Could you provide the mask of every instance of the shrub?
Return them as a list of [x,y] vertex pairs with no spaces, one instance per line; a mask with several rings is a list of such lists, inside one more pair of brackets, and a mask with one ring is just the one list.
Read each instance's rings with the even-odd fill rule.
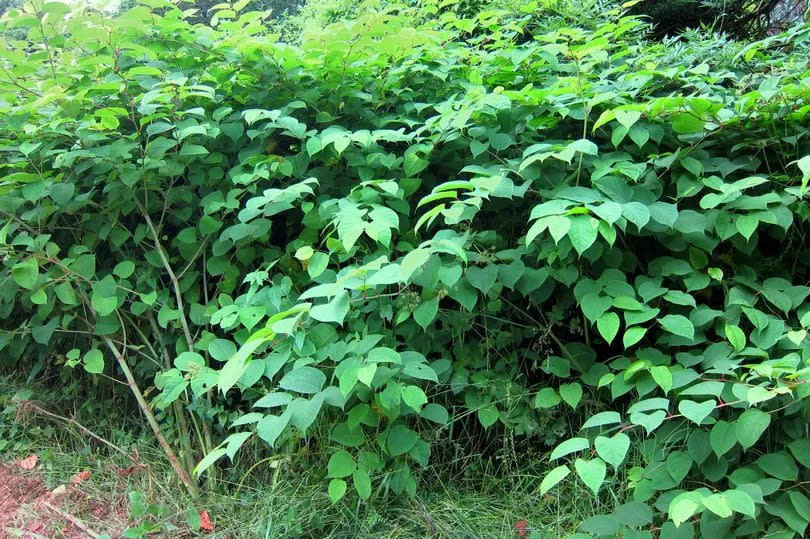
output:
[[240,12],[245,0],[220,11],[217,27],[191,26],[173,2],[151,0],[115,18],[50,2],[8,12],[4,24],[28,29],[27,40],[2,43],[2,143],[0,313],[4,319],[0,342],[4,367],[34,374],[63,363],[93,376],[124,376],[182,479],[199,450],[198,476],[248,444],[283,454],[305,445],[330,457],[323,472],[331,499],[416,492],[420,469],[430,461],[449,462],[445,441],[458,439],[483,453],[506,433],[524,448],[553,448],[541,492],[562,488],[627,503],[585,521],[582,530],[598,535],[653,529],[665,538],[691,534],[695,524],[703,535],[802,535],[810,519],[810,502],[799,488],[808,477],[807,399],[808,251],[804,238],[810,175],[808,25],[741,49],[736,56],[673,55],[666,46],[644,42],[645,24],[613,12],[595,30],[560,28],[545,32],[533,16],[485,12],[469,19],[432,7],[391,9],[308,33],[299,47],[272,42],[258,12]]

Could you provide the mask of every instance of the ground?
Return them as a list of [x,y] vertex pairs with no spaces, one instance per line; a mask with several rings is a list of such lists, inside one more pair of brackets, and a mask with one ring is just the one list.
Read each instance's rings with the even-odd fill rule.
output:
[[108,535],[112,537],[120,536],[128,526],[128,501],[125,495],[102,499],[88,492],[84,483],[93,480],[89,471],[78,472],[68,484],[61,484],[49,489],[37,466],[36,456],[26,458],[0,464],[0,539],[22,537],[27,539],[52,538],[75,539]]

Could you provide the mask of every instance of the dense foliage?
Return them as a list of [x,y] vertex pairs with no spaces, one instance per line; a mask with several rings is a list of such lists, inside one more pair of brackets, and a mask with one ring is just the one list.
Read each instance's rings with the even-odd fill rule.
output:
[[809,402],[810,252],[806,243],[810,170],[810,25],[749,45],[712,40],[664,45],[645,42],[646,23],[613,10],[592,30],[544,26],[542,5],[529,4],[520,13],[487,11],[468,19],[429,1],[417,8],[392,7],[306,34],[298,47],[276,42],[260,12],[243,11],[248,0],[219,5],[214,26],[195,24],[170,0],[148,0],[118,17],[38,0],[3,16],[4,29],[25,29],[26,39],[3,38],[0,62],[0,217],[0,318],[0,364],[31,377],[59,369],[66,378],[83,369],[86,381],[123,376],[184,483],[193,464],[197,475],[227,473],[228,461],[296,453],[328,455],[324,478],[332,501],[416,492],[428,462],[451,463],[457,450],[493,455],[499,445],[512,444],[511,454],[551,450],[549,471],[538,488],[602,497],[611,512],[584,520],[581,531],[596,535],[652,537],[803,535],[810,520],[810,500],[802,490],[810,474]]

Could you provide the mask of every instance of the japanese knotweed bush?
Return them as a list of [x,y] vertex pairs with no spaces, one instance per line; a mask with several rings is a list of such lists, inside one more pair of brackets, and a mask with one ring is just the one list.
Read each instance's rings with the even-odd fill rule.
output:
[[80,368],[91,376],[124,377],[182,480],[193,490],[192,464],[198,474],[252,452],[288,453],[305,444],[329,457],[323,473],[331,499],[417,492],[420,469],[440,459],[450,438],[472,444],[507,434],[521,447],[553,448],[540,492],[590,490],[617,510],[584,521],[583,532],[648,537],[803,535],[810,520],[808,404],[809,307],[806,188],[809,179],[810,26],[741,47],[735,55],[674,54],[662,45],[644,42],[645,23],[614,13],[594,31],[571,28],[539,33],[543,14],[486,12],[464,20],[433,5],[369,15],[304,36],[300,46],[279,45],[267,31],[262,13],[241,13],[245,1],[218,5],[215,26],[190,25],[179,7],[167,0],[150,0],[115,19],[51,2],[8,11],[2,24],[28,33],[23,41],[3,41],[0,68],[1,197],[0,359],[5,368],[34,376],[46,370]]

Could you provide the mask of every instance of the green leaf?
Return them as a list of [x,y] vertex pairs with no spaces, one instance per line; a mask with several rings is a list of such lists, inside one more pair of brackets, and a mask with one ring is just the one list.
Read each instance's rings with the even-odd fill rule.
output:
[[695,498],[694,493],[688,492],[675,497],[670,503],[668,510],[669,516],[677,528],[678,527],[692,517],[701,506]]
[[312,394],[320,392],[326,380],[326,375],[318,369],[308,366],[302,366],[293,369],[282,377],[278,384],[282,388],[304,394]]
[[612,305],[612,298],[605,296],[599,296],[596,294],[587,294],[582,299],[580,303],[580,307],[587,318],[592,322],[596,322]]
[[439,301],[439,297],[437,296],[422,303],[413,311],[413,319],[425,330],[427,330],[428,326],[432,323],[438,313]]
[[114,266],[113,273],[117,276],[121,278],[127,278],[133,274],[135,270],[135,263],[131,261],[124,261]]
[[582,215],[576,215],[569,218],[570,222],[570,226],[567,235],[578,254],[581,255],[593,244],[597,237],[599,224],[598,220],[588,216]]
[[667,315],[659,319],[659,323],[669,332],[691,340],[694,339],[694,326],[689,319],[681,315]]
[[410,278],[417,269],[422,267],[429,260],[431,252],[426,249],[417,248],[407,253],[400,263],[400,275],[403,282],[409,282]]
[[736,438],[745,451],[755,444],[770,424],[771,419],[771,415],[758,409],[753,408],[743,412],[736,421]]
[[612,411],[604,411],[596,414],[590,417],[582,426],[580,430],[584,429],[619,423],[621,422],[621,417],[619,413]]
[[401,389],[401,395],[402,399],[406,404],[417,412],[420,412],[422,408],[428,401],[427,397],[423,390],[417,386],[410,385],[412,386],[406,386]]
[[571,408],[575,409],[581,400],[583,393],[582,386],[578,383],[574,382],[569,384],[564,384],[559,387],[559,393],[562,400],[568,404]]
[[610,345],[618,332],[620,321],[619,316],[613,312],[607,312],[598,319],[597,326],[599,332]]
[[347,483],[342,479],[332,479],[328,486],[328,494],[330,499],[333,504],[337,503],[345,494],[347,489]]
[[323,273],[327,267],[329,262],[329,257],[325,253],[319,252],[315,252],[309,260],[307,267],[308,276],[313,279],[317,277]]
[[626,329],[623,338],[623,344],[624,348],[630,348],[641,340],[645,334],[647,330],[647,328],[636,326]]
[[807,155],[796,161],[796,163],[802,173],[801,186],[801,192],[804,193],[810,180],[810,155]]
[[712,428],[710,435],[710,443],[711,447],[718,459],[730,450],[737,443],[736,430],[736,426],[723,420],[719,420]]
[[542,496],[567,477],[570,473],[569,467],[565,465],[561,465],[550,470],[542,480],[540,486],[540,495]]
[[[732,489],[734,490],[728,490],[722,493],[729,507],[734,511],[753,518],[756,513],[755,500],[748,494],[740,490]],[[808,518],[810,521],[810,514],[808,514]]]
[[775,453],[770,453],[760,456],[756,462],[757,466],[769,475],[778,479],[785,481],[793,481],[797,480],[799,473],[799,469],[792,457],[786,452],[783,451]]
[[611,437],[598,436],[593,443],[598,455],[615,469],[617,469],[626,456],[630,446],[630,439],[625,433],[618,433]]
[[368,471],[361,468],[359,468],[353,472],[353,483],[356,491],[361,500],[367,500],[372,495],[372,489],[371,480]]
[[267,443],[270,447],[274,447],[275,442],[288,424],[289,423],[291,414],[285,411],[282,415],[278,416],[272,415],[268,415],[258,422],[256,426],[256,431],[259,437]]
[[542,388],[537,394],[534,401],[534,407],[544,409],[553,407],[561,402],[561,398],[553,388]]
[[721,518],[725,518],[732,515],[732,511],[723,493],[716,493],[702,498],[702,503],[704,507]]
[[490,290],[496,281],[498,273],[498,268],[494,265],[489,265],[482,267],[472,266],[467,268],[466,275],[467,279],[471,285],[485,294]]
[[738,326],[731,324],[727,324],[725,327],[725,335],[736,352],[742,351],[746,345],[746,337],[742,330]]
[[649,414],[641,412],[635,412],[630,414],[630,422],[636,425],[641,425],[646,430],[648,435],[650,434],[660,426],[667,417],[667,413],[662,410],[658,410]]
[[310,308],[309,313],[312,318],[321,322],[334,322],[342,325],[345,318],[349,310],[350,301],[348,292],[345,290],[340,290],[332,300],[325,304],[317,305]]
[[214,449],[207,454],[205,456],[196,466],[193,471],[195,475],[199,476],[219,459],[226,454],[226,448],[222,447]]
[[411,450],[419,438],[416,432],[401,424],[396,424],[389,431],[387,439],[387,445],[389,453],[394,457],[404,454]]
[[575,452],[583,451],[591,446],[587,438],[578,437],[565,440],[556,446],[550,455],[549,460],[555,460]]
[[634,110],[625,110],[617,109],[614,111],[615,115],[615,119],[623,126],[628,130],[639,120],[641,116],[641,112]]
[[16,264],[12,268],[12,276],[15,282],[20,286],[26,289],[33,289],[39,277],[39,268],[36,258],[30,257]]
[[353,474],[356,469],[356,463],[351,454],[344,450],[339,450],[330,457],[327,467],[327,478],[342,478]]
[[78,305],[78,300],[74,290],[70,282],[66,281],[55,285],[54,290],[56,295],[63,304],[68,305]]
[[104,360],[102,352],[97,349],[92,349],[85,354],[83,360],[84,368],[88,373],[98,374],[103,372],[104,368]]
[[704,128],[705,122],[691,113],[683,112],[675,114],[672,124],[673,129],[676,133],[687,134],[701,132]]
[[248,359],[253,352],[267,340],[263,338],[250,338],[243,344],[237,352],[229,358],[219,373],[217,383],[223,393],[225,393],[234,386],[244,373],[248,366]]
[[689,454],[684,451],[672,451],[667,456],[665,464],[667,471],[676,484],[680,484],[688,474],[692,466],[693,462]]
[[306,245],[297,249],[294,255],[295,258],[301,261],[305,261],[311,259],[314,254],[314,249],[310,246]]
[[673,388],[674,379],[669,367],[665,366],[654,366],[649,369],[650,374],[657,385],[667,394]]
[[215,339],[208,344],[208,351],[212,358],[218,361],[225,362],[237,352],[236,345],[231,341],[224,339]]
[[604,482],[606,475],[606,464],[602,459],[598,458],[587,460],[577,458],[575,461],[575,469],[577,474],[586,486],[596,495]]
[[689,400],[681,400],[678,405],[678,410],[684,417],[697,424],[701,424],[704,419],[710,415],[716,406],[716,402],[712,400],[705,401],[701,403]]
[[497,409],[494,405],[490,405],[479,409],[477,412],[477,416],[479,420],[482,425],[486,429],[493,425],[499,418],[499,413]]
[[446,425],[449,418],[449,414],[444,406],[434,403],[430,403],[425,406],[420,413],[421,417],[443,426]]

